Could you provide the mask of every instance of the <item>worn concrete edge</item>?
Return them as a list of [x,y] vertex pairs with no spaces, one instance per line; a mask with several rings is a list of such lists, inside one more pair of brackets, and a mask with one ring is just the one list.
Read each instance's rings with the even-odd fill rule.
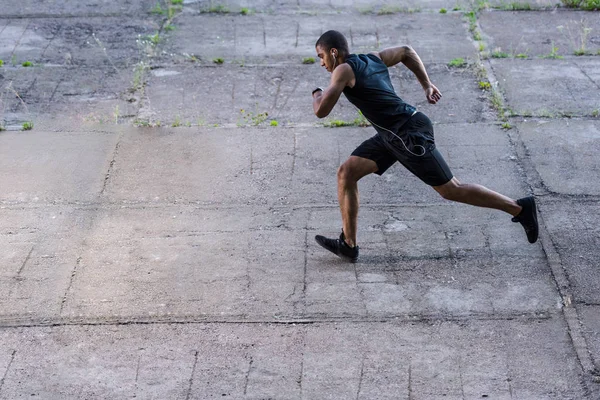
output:
[[305,315],[264,315],[260,316],[238,315],[225,316],[221,315],[204,315],[204,316],[170,313],[151,315],[140,315],[106,317],[84,316],[50,317],[16,317],[0,316],[0,329],[16,328],[79,326],[110,326],[131,325],[216,324],[279,324],[283,325],[298,324],[364,323],[368,324],[391,323],[416,323],[445,322],[466,323],[476,321],[519,321],[523,322],[549,320],[553,318],[554,313],[546,311],[537,312],[492,314],[482,313],[465,313],[450,315],[443,313],[400,314],[362,317],[353,315],[325,316],[321,314]]

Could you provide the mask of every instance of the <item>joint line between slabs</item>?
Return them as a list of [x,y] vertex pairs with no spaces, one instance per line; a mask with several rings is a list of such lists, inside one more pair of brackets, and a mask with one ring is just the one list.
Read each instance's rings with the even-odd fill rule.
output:
[[586,373],[592,373],[596,368],[585,338],[583,335],[579,314],[576,307],[572,303],[573,296],[570,290],[570,282],[563,265],[562,259],[550,234],[546,228],[542,215],[540,215],[540,236],[542,247],[546,256],[546,259],[551,270],[551,274],[563,303],[562,312],[568,327],[568,331],[571,342],[582,370]]

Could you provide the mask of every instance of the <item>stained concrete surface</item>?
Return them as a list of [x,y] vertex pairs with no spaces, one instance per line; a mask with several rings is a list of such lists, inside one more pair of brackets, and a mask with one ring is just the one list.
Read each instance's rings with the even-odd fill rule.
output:
[[[597,171],[598,56],[572,56],[563,35],[553,25],[586,19],[592,29],[586,47],[595,50],[598,13],[568,10],[548,1],[529,2],[540,11],[504,12],[507,2],[494,1],[476,14],[484,45],[481,54],[463,13],[482,3],[433,0],[424,2],[316,1],[187,1],[171,15],[153,13],[155,1],[81,2],[51,1],[8,4],[0,19],[0,113],[0,171],[0,398],[295,398],[424,399],[447,398],[594,399],[599,397]],[[347,264],[321,249],[313,241],[314,234],[339,235],[340,224],[336,193],[336,169],[358,144],[375,133],[370,127],[324,128],[311,112],[310,89],[327,84],[328,74],[317,65],[302,65],[319,34],[330,27],[343,30],[356,51],[370,51],[408,42],[422,55],[430,76],[445,96],[437,106],[427,105],[418,83],[403,66],[390,69],[398,93],[432,118],[439,149],[460,181],[484,184],[513,198],[535,193],[541,220],[540,242],[529,246],[521,227],[502,212],[447,202],[397,164],[381,177],[369,176],[360,181],[359,263]],[[525,30],[531,57],[477,61],[496,46],[506,51]],[[357,111],[343,99],[327,121],[354,121]],[[562,59],[541,59],[548,40],[557,42]],[[486,80],[500,93],[506,118],[492,104]],[[447,66],[457,56],[468,61],[461,69]],[[25,120],[35,122],[33,131],[16,131]],[[217,6],[228,7],[229,13],[208,13]],[[238,15],[247,6],[251,15]]]

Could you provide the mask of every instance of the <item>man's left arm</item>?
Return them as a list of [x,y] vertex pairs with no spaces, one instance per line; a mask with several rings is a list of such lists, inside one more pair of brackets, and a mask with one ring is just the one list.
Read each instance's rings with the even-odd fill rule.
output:
[[323,90],[316,90],[313,94],[313,107],[315,114],[318,118],[323,118],[329,115],[342,93],[344,89],[354,77],[354,74],[351,68],[348,64],[341,64],[332,73],[330,85]]

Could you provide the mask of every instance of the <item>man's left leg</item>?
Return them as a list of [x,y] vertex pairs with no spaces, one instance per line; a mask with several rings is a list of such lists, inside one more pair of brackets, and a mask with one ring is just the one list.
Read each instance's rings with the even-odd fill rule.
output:
[[513,216],[512,222],[520,222],[526,232],[529,243],[536,243],[538,236],[537,212],[534,197],[526,197],[518,200],[514,200],[480,185],[474,184],[462,184],[454,176],[450,181],[442,185],[433,187],[442,197],[446,199],[480,207],[485,207],[505,211]]
[[516,201],[503,195],[493,191],[481,185],[475,184],[461,184],[455,176],[450,181],[440,186],[432,186],[444,199],[481,207],[491,208],[507,212],[513,216],[517,216],[521,212],[522,208]]

